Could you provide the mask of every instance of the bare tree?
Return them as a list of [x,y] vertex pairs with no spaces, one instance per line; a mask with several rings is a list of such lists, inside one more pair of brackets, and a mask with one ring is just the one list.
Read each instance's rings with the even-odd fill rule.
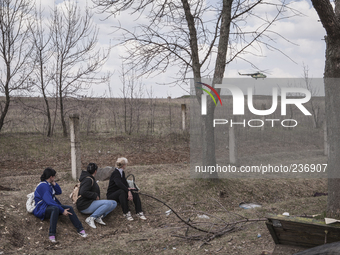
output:
[[149,111],[147,125],[147,129],[146,134],[148,135],[150,129],[150,133],[151,135],[154,131],[155,117],[155,109],[156,105],[155,101],[152,87],[150,87],[150,90],[146,90],[146,91],[148,98],[148,107]]
[[[211,87],[222,82],[227,64],[237,58],[245,60],[244,55],[250,51],[261,53],[261,45],[274,49],[276,48],[269,44],[267,39],[271,32],[268,28],[278,19],[286,6],[278,1],[274,3],[267,3],[261,0],[254,1],[246,0],[231,0],[215,1],[208,3],[200,0],[154,1],[144,0],[140,1],[126,0],[93,0],[100,10],[113,16],[129,9],[132,14],[140,14],[148,20],[147,24],[139,24],[138,29],[133,29],[118,27],[124,32],[125,38],[123,42],[130,49],[126,61],[131,62],[143,74],[163,72],[170,66],[179,66],[179,80],[184,81],[190,76],[194,78],[196,98],[200,104],[202,92],[200,82],[203,77],[209,75],[212,67],[214,69]],[[207,102],[207,114],[202,116],[202,153],[203,165],[216,166],[215,147],[215,137],[213,123],[215,105],[212,99]],[[277,15],[268,19],[265,14],[257,15],[256,8],[263,4],[268,4],[272,7],[277,7]],[[246,27],[248,18],[255,19],[262,24],[249,32]]]
[[140,122],[140,112],[142,104],[141,99],[143,97],[142,84],[141,80],[138,77],[137,78],[133,69],[127,72],[126,73],[123,64],[122,66],[122,71],[120,77],[123,86],[121,90],[123,96],[124,104],[124,130],[126,134],[131,135],[134,130],[139,134]]
[[[108,90],[109,104],[109,110],[111,114],[112,112],[114,127],[115,133],[118,134],[118,121],[119,117],[118,104],[115,99],[113,93],[111,86],[111,84],[109,80],[107,83]],[[110,119],[112,119],[111,117]]]
[[125,77],[126,75],[124,70],[124,66],[122,64],[122,72],[120,78],[122,82],[122,86],[123,86],[121,90],[123,96],[124,112],[124,132],[127,133],[128,133],[127,128],[127,123],[128,101],[128,92],[127,79]]
[[50,67],[55,70],[54,80],[57,86],[59,101],[60,114],[63,130],[63,135],[67,137],[67,129],[65,119],[64,97],[75,95],[81,91],[88,89],[90,85],[107,81],[108,77],[96,77],[99,71],[106,61],[109,55],[109,50],[103,51],[95,49],[97,42],[98,29],[92,23],[92,15],[87,7],[83,16],[80,7],[75,3],[69,0],[64,2],[63,8],[55,7],[52,20],[50,25],[52,33],[52,40],[54,47],[54,63]]
[[134,92],[134,98],[132,106],[136,114],[136,133],[138,134],[140,133],[141,121],[141,116],[143,108],[143,95],[144,97],[143,85],[144,85],[140,79],[137,79],[136,82],[136,88]]
[[99,113],[102,107],[101,106],[102,100],[96,100],[90,97],[86,98],[81,98],[77,100],[78,102],[79,109],[81,109],[82,121],[83,122],[85,127],[86,127],[86,135],[89,135],[92,130],[91,131],[92,126],[94,126],[93,131],[96,132],[97,130],[95,125],[96,121],[96,116],[101,116],[97,113]]
[[325,107],[327,127],[327,133],[329,145],[328,160],[328,195],[327,212],[330,217],[340,217],[340,194],[339,189],[340,185],[340,181],[338,168],[340,164],[340,112],[340,99],[339,101],[340,89],[339,81],[340,75],[340,0],[334,0],[335,5],[334,9],[330,0],[312,0],[312,4],[317,12],[322,24],[326,31],[327,36],[325,36],[326,48],[326,56],[324,76],[325,80]]
[[19,92],[27,90],[34,85],[27,79],[33,68],[34,64],[30,57],[33,49],[33,45],[31,41],[30,26],[31,21],[30,19],[33,6],[30,0],[1,0],[0,3],[0,71],[0,93],[5,95],[5,99],[4,102],[0,101],[0,132],[5,122],[5,118],[8,112],[12,95],[15,92]]
[[49,60],[51,59],[53,51],[51,43],[51,30],[46,32],[47,28],[43,21],[41,5],[37,11],[36,9],[35,16],[35,22],[34,27],[31,28],[32,36],[33,40],[34,48],[35,59],[37,64],[33,74],[34,83],[42,95],[44,100],[45,106],[42,110],[47,118],[47,124],[46,128],[48,137],[52,136],[52,120],[48,96],[51,93],[48,91],[48,87],[52,82],[53,74],[52,69],[48,68]]

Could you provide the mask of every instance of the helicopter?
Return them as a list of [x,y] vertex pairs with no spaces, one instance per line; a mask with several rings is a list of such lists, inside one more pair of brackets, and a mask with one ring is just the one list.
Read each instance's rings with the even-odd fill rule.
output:
[[257,79],[259,78],[263,78],[263,79],[267,77],[265,74],[258,72],[250,74],[242,74],[239,72],[238,71],[239,75],[250,76],[253,78]]

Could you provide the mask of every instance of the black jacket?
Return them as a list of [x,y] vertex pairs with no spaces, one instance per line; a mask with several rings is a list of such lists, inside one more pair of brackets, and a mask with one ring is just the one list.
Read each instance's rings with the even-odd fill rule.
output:
[[77,209],[80,211],[87,209],[91,204],[95,199],[96,201],[97,195],[100,199],[100,190],[99,186],[96,182],[94,177],[89,173],[86,171],[82,171],[79,180],[81,182],[79,190],[79,194],[80,196],[77,201],[76,206],[77,204]]
[[115,168],[110,177],[109,185],[107,191],[107,196],[108,196],[118,190],[121,189],[125,191],[126,191],[127,194],[129,190],[129,186],[126,179],[124,170],[122,173],[122,176],[117,168]]

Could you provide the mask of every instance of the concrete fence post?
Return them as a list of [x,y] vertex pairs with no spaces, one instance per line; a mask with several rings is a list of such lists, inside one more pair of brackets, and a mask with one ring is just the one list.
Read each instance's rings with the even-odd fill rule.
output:
[[[236,131],[237,133],[236,126],[234,125],[229,127],[229,161],[230,163],[235,165],[238,163],[237,146],[237,142]],[[237,116],[233,116],[233,123],[237,122],[238,119]]]
[[81,154],[80,135],[79,116],[80,115],[76,113],[69,115],[70,121],[70,129],[71,149],[71,162],[72,176],[73,180],[77,181],[80,176],[81,170]]
[[182,130],[185,131],[186,127],[186,104],[181,104],[182,118]]

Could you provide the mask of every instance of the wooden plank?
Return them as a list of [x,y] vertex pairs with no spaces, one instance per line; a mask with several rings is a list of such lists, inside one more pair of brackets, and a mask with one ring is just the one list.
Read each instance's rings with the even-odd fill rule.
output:
[[313,247],[327,243],[330,243],[340,241],[340,224],[336,223],[331,225],[326,225],[324,221],[309,218],[295,217],[289,217],[278,215],[276,216],[268,217],[267,227],[273,239],[276,244],[280,244],[293,245],[307,247]]
[[280,220],[281,224],[284,229],[297,229],[301,231],[310,232],[311,229],[321,232],[324,232],[326,229],[328,232],[339,233],[340,233],[340,228],[329,225],[319,225],[311,223],[304,223],[287,221]]
[[288,245],[301,247],[306,248],[311,248],[315,247],[315,245],[302,243],[300,242],[288,241],[284,241],[280,244],[283,245]]
[[272,222],[266,222],[267,227],[275,243],[275,244],[279,244],[280,243],[278,238],[275,232]]
[[292,222],[281,222],[282,224],[282,229],[286,232],[292,232],[296,233],[300,236],[301,234],[301,238],[308,237],[314,240],[319,239],[324,241],[326,236],[326,239],[327,243],[331,242],[340,241],[340,228],[335,228],[331,226],[316,226],[312,224],[292,224]]
[[300,238],[300,236],[295,234],[293,235],[290,234],[292,233],[287,233],[286,236],[279,236],[279,240],[280,244],[289,243],[295,243],[293,244],[298,245],[300,244],[304,246],[311,246],[311,247],[324,244],[324,239],[320,238]]
[[334,223],[330,225],[327,225],[324,220],[323,220],[312,218],[299,217],[291,216],[275,215],[271,215],[266,218],[273,220],[273,219],[276,220],[282,221],[281,220],[288,222],[290,221],[291,222],[301,223],[317,225],[322,226],[327,226],[333,228],[340,228],[340,223]]

